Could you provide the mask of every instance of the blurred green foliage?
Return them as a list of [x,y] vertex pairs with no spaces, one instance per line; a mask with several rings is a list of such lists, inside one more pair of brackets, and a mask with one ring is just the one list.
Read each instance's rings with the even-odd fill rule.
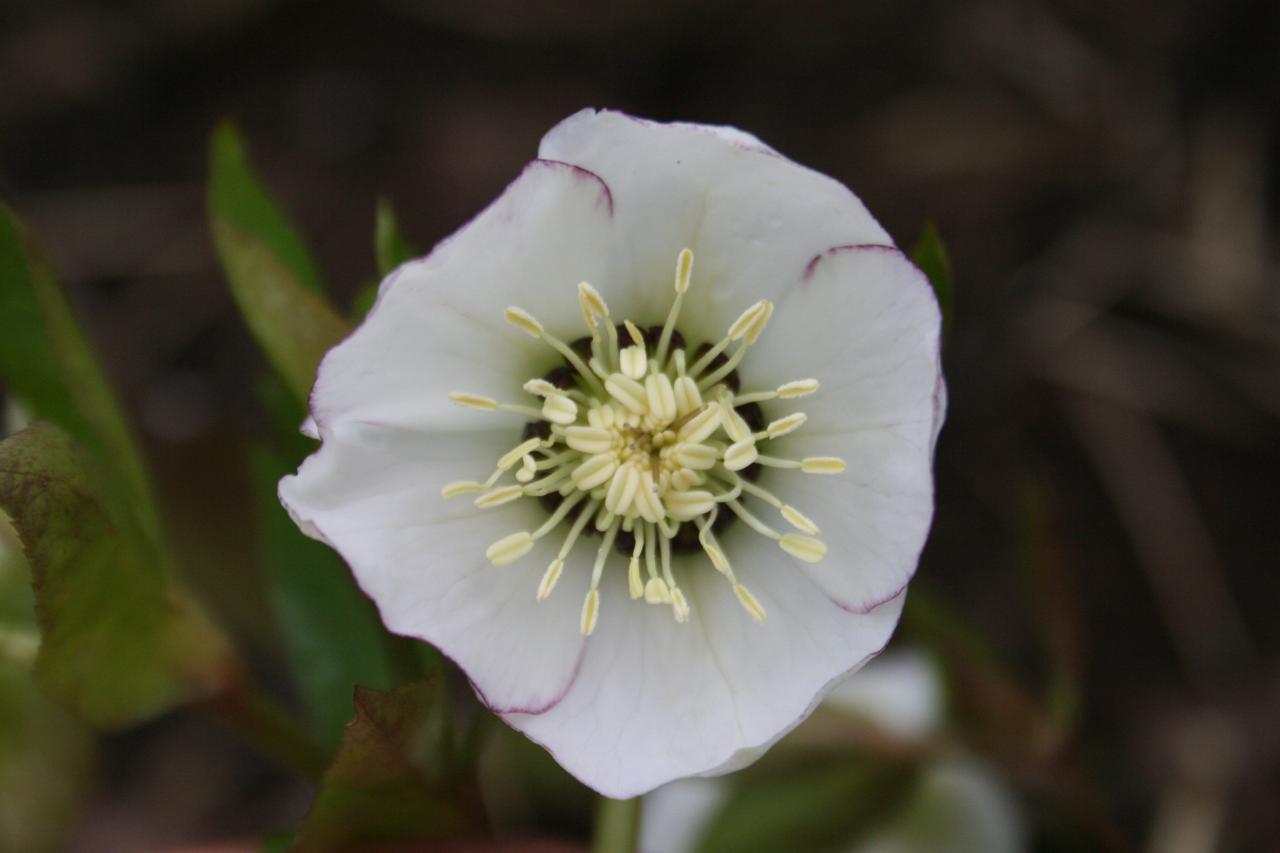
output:
[[111,498],[97,474],[101,466],[59,427],[39,421],[0,444],[0,508],[10,514],[32,568],[41,638],[34,674],[44,688],[97,726],[115,728],[146,719],[190,698],[214,693],[230,673],[229,651],[219,633],[183,594],[169,583],[161,553],[125,503]]
[[954,285],[948,252],[936,227],[932,221],[926,221],[919,236],[910,253],[911,260],[925,273],[935,292],[942,315],[944,332],[950,331],[954,309]]
[[358,687],[355,699],[356,717],[350,724],[297,839],[298,848],[313,851],[336,851],[371,842],[437,838],[477,831],[484,825],[478,795],[468,780],[454,777],[450,769],[451,728],[438,679],[411,682],[385,694]]
[[[315,442],[299,433],[310,388],[323,353],[346,334],[350,326],[331,305],[306,243],[253,173],[246,150],[233,126],[224,122],[213,132],[208,199],[214,238],[235,297],[245,319],[276,372],[258,382],[258,398],[267,416],[268,434],[251,445],[249,463],[253,481],[265,583],[293,675],[316,738],[327,749],[335,748],[352,713],[352,690],[355,685],[388,690],[395,682],[398,671],[419,672],[413,661],[398,668],[404,647],[385,631],[371,603],[360,592],[339,556],[332,549],[306,538],[288,516],[276,495],[276,484],[316,448]],[[394,225],[381,225],[380,232],[392,248],[403,244]]]
[[811,755],[786,767],[774,761],[740,777],[725,802],[704,832],[697,849],[702,853],[765,853],[781,850],[821,850],[838,849],[891,819],[913,791],[919,768],[912,762],[879,760],[859,750],[844,749],[824,754]]

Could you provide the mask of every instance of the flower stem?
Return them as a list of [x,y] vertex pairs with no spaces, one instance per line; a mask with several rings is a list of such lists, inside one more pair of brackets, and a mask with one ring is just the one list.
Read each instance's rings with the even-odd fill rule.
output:
[[616,800],[600,797],[597,805],[591,853],[633,853],[637,850],[641,801],[639,797],[627,800]]
[[223,723],[233,729],[249,744],[282,768],[294,773],[311,782],[319,782],[329,762],[324,753],[302,732],[294,721],[272,701],[255,688],[241,683],[233,685],[200,705],[206,715]]

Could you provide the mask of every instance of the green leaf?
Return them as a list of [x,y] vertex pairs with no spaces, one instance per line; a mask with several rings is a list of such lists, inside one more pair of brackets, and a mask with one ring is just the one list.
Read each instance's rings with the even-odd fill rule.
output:
[[10,209],[0,204],[0,379],[34,416],[59,424],[100,461],[121,499],[135,507],[149,536],[159,539],[159,525],[148,474],[120,406],[79,327],[47,261]]
[[447,720],[439,680],[416,681],[384,694],[358,687],[355,692],[355,719],[348,725],[341,744],[297,839],[298,848],[310,851],[346,850],[363,843],[456,836],[476,827],[480,813],[477,795],[463,780],[449,778],[442,765],[439,745],[447,736]]
[[306,399],[315,380],[318,365],[324,354],[350,332],[351,326],[335,312],[328,302],[304,287],[271,253],[267,246],[216,218],[213,224],[215,242],[234,296],[249,327],[276,371],[299,401]]
[[211,179],[209,187],[209,205],[211,217],[261,242],[270,254],[306,288],[322,294],[324,290],[318,268],[306,246],[279,206],[266,191],[250,165],[246,148],[235,126],[230,121],[223,121],[215,128],[211,142]]
[[372,282],[360,286],[356,291],[351,301],[350,316],[357,322],[363,319],[372,308],[376,301],[379,289],[378,282]]
[[384,277],[397,267],[420,254],[406,239],[402,233],[393,209],[389,201],[384,198],[378,200],[375,222],[375,246],[379,274]]
[[280,477],[296,468],[264,444],[251,447],[251,461],[257,499],[265,582],[285,648],[305,708],[319,742],[328,750],[336,746],[350,717],[350,698],[355,684],[385,690],[395,683],[389,639],[371,603],[360,592],[343,563],[331,548],[303,536],[280,504],[275,490]]
[[911,252],[911,259],[927,276],[935,292],[942,313],[944,330],[949,330],[953,316],[953,302],[954,294],[952,272],[948,254],[938,231],[932,221],[927,221]]
[[221,125],[213,136],[208,202],[214,242],[235,299],[248,326],[270,362],[298,400],[305,400],[315,379],[317,367],[325,352],[350,332],[350,324],[337,313],[320,290],[319,279],[304,247],[249,171],[242,145],[229,125]]
[[97,726],[118,727],[151,717],[181,702],[209,694],[222,686],[232,662],[222,637],[197,608],[167,579],[158,546],[142,531],[130,505],[106,499],[97,462],[57,426],[40,422],[0,443],[0,508],[9,514],[25,548],[34,579],[41,643],[35,666],[36,679],[47,692]]
[[778,850],[818,850],[839,849],[886,821],[908,800],[918,774],[915,765],[906,763],[880,763],[860,754],[844,753],[811,757],[801,765],[754,774],[749,778],[740,777],[735,790],[704,832],[697,849],[702,853],[766,853]]

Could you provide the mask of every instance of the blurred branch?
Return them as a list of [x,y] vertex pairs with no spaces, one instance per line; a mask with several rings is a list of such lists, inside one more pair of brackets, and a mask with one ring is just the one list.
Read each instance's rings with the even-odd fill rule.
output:
[[1179,464],[1156,426],[1143,414],[1087,398],[1066,398],[1067,410],[1132,539],[1133,546],[1165,619],[1169,637],[1189,675],[1204,683],[1254,657],[1237,603],[1226,584],[1224,570]]

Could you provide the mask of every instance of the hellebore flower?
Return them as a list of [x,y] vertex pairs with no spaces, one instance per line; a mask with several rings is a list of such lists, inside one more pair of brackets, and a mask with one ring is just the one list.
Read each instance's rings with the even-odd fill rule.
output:
[[549,131],[536,158],[492,205],[428,255],[391,273],[363,325],[322,362],[310,405],[321,447],[279,491],[299,526],[339,550],[392,631],[430,641],[466,671],[479,697],[508,723],[547,748],[565,768],[604,795],[629,798],[677,777],[730,771],[749,762],[808,714],[833,683],[879,652],[894,629],[933,514],[931,455],[944,408],[937,304],[927,282],[850,191],[732,128],[650,122],[586,109]]

